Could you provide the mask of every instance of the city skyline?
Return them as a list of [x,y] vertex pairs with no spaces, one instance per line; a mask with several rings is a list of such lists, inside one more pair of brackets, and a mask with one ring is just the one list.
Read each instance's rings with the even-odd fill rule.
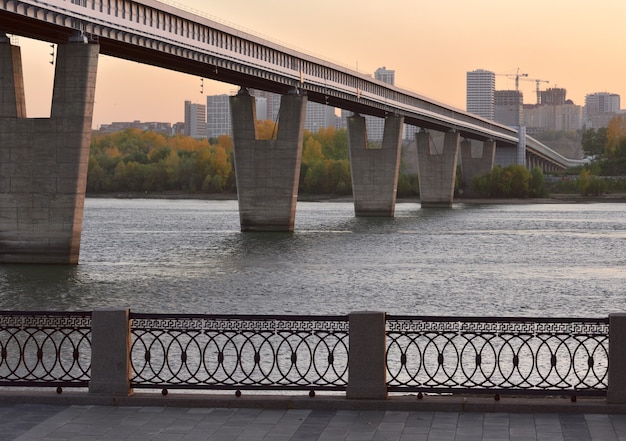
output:
[[[536,78],[550,83],[541,83],[542,88],[557,87],[568,89],[568,97],[581,106],[587,94],[605,92],[626,96],[626,61],[620,55],[620,18],[626,15],[626,3],[616,0],[605,0],[591,6],[581,1],[528,2],[523,3],[478,1],[470,3],[454,0],[418,6],[406,0],[392,0],[384,4],[358,4],[352,0],[340,3],[321,0],[304,15],[293,12],[292,4],[279,0],[267,4],[246,1],[211,5],[210,11],[198,0],[183,0],[184,7],[202,10],[205,14],[267,38],[373,76],[376,69],[382,66],[395,70],[397,86],[464,110],[466,98],[466,72],[481,68],[496,72],[496,89],[515,89],[514,76],[517,71],[528,74],[528,81],[519,81],[526,103],[534,103]],[[206,95],[230,93],[237,89],[236,85],[215,82],[197,77],[101,56],[99,64],[93,127],[117,121],[133,120],[178,122],[184,119],[182,102],[206,103]],[[20,38],[23,55],[28,118],[49,116],[53,77],[49,44]]]

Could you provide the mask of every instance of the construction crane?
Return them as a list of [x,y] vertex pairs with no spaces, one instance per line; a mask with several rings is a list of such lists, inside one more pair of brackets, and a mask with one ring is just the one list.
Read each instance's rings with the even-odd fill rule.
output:
[[530,81],[534,81],[536,84],[536,90],[537,104],[541,103],[540,83],[544,82],[545,84],[550,82],[546,80],[536,79],[524,78],[529,76],[527,73],[520,73],[518,68],[516,74],[495,74],[498,75],[505,76],[509,78],[515,78],[515,88],[516,92],[519,92],[519,80]]
[[538,106],[541,102],[540,82],[550,83],[548,82],[550,81],[538,79],[522,78],[522,80],[529,81],[534,81],[536,84],[536,89],[537,104]]
[[549,81],[545,80],[535,79],[533,80],[531,80],[536,82],[536,87],[537,105],[541,104],[541,98],[540,87],[540,83],[543,82],[549,84]]
[[515,78],[515,90],[519,92],[519,83],[520,77],[528,77],[528,73],[519,73],[519,69],[518,67],[516,74],[495,74],[505,76],[509,78]]

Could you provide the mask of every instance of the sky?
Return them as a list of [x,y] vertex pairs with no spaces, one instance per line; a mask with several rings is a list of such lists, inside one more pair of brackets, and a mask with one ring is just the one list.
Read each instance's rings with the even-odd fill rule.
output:
[[[178,4],[257,35],[370,75],[379,67],[395,70],[395,85],[463,110],[466,106],[466,71],[485,69],[496,72],[496,90],[515,89],[515,73],[528,74],[519,81],[525,103],[536,103],[536,80],[542,80],[539,86],[566,88],[568,99],[583,106],[586,93],[607,92],[622,95],[622,108],[626,108],[626,59],[624,26],[626,18],[626,0],[528,0],[522,1],[498,0],[395,0],[375,1],[351,0],[317,0],[313,2],[286,0],[233,0],[229,1],[177,0]],[[205,80],[202,95],[200,78],[100,55],[99,59],[93,123],[94,128],[116,121],[160,121],[173,123],[184,119],[184,100],[204,104],[207,95],[235,92],[238,86]],[[48,43],[19,38],[22,53],[28,117],[47,117],[50,112],[54,68]]]

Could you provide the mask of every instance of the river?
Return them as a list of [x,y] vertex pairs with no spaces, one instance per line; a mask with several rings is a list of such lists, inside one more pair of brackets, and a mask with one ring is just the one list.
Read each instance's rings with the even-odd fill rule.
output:
[[86,199],[80,261],[78,266],[0,265],[0,309],[21,310],[89,310],[109,306],[128,307],[137,312],[247,314],[343,314],[357,310],[377,310],[395,314],[496,316],[597,317],[613,312],[626,312],[626,204],[614,203],[479,205],[457,204],[451,209],[421,209],[419,203],[398,203],[395,218],[355,218],[352,202],[298,202],[295,233],[240,233],[237,201],[129,199]]

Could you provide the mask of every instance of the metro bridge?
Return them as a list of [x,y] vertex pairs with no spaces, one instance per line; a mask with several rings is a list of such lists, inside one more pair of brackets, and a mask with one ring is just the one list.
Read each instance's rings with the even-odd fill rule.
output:
[[[550,171],[577,165],[525,134],[524,127],[516,129],[487,120],[335,64],[264,39],[179,8],[151,0],[0,0],[0,247],[0,262],[77,263],[80,241],[98,57],[99,53],[237,85],[241,92],[230,98],[241,231],[293,231],[299,178],[304,120],[307,99],[354,112],[348,121],[349,147],[356,216],[394,216],[403,123],[421,128],[416,135],[421,207],[452,205],[456,166],[460,150],[463,178],[469,183],[474,175],[492,169],[496,156],[499,163],[515,163]],[[4,32],[58,44],[51,118],[28,119],[26,115],[20,48],[12,45]],[[262,141],[255,139],[255,100],[247,92],[248,87],[282,94],[278,134],[276,140]],[[368,145],[364,114],[386,118],[382,145]]]

